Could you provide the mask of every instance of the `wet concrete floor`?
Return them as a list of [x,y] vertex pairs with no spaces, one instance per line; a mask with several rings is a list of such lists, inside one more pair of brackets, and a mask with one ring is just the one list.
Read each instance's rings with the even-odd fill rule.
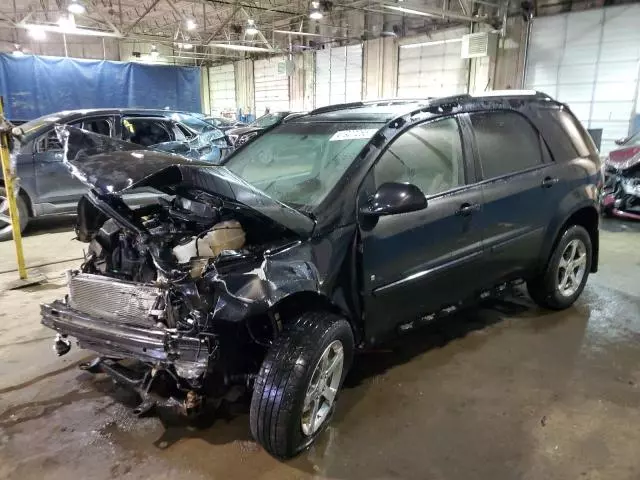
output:
[[[60,359],[51,352],[51,333],[39,325],[38,304],[64,294],[63,263],[45,267],[51,283],[0,295],[0,479],[204,479],[292,479],[315,478],[348,479],[640,479],[640,255],[640,225],[609,221],[604,222],[601,239],[601,271],[590,279],[584,295],[575,306],[563,312],[542,311],[522,297],[467,312],[412,333],[376,351],[358,355],[332,423],[315,447],[285,464],[268,456],[250,437],[246,402],[228,407],[207,425],[193,426],[176,417],[136,419],[129,411],[135,399],[105,378],[81,372],[75,366],[88,355],[76,349]],[[64,259],[80,250],[70,242],[71,234],[65,229],[54,234],[35,233],[26,238],[35,256]],[[0,257],[4,263],[11,253],[10,244],[0,244]],[[0,281],[12,279],[10,273],[0,275]]]

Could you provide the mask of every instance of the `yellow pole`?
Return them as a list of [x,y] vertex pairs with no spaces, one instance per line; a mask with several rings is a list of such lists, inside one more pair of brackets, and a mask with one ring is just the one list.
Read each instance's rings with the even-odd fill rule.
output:
[[[15,178],[10,166],[9,141],[9,133],[5,132],[0,132],[0,158],[2,166],[2,171],[4,180],[6,197],[9,204],[9,209],[17,260],[20,279],[27,279],[27,273],[25,265],[20,227],[19,215],[16,203],[16,198],[14,192],[14,184]],[[4,120],[3,101],[0,97],[0,121]]]

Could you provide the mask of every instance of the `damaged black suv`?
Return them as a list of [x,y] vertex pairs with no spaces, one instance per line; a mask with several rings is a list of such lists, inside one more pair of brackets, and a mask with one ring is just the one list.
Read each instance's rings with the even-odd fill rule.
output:
[[[90,242],[86,259],[78,270],[69,272],[69,293],[65,299],[42,306],[42,322],[59,333],[56,344],[59,354],[68,351],[71,337],[101,356],[83,368],[106,373],[137,390],[141,398],[138,415],[158,406],[172,405],[192,414],[234,396],[238,389],[253,390],[249,420],[253,436],[273,455],[286,459],[310,445],[327,424],[355,352],[442,316],[505,288],[511,281],[525,280],[532,299],[546,308],[561,309],[570,306],[582,292],[589,273],[598,270],[598,197],[602,182],[598,156],[590,138],[567,107],[540,93],[513,91],[485,97],[460,96],[420,101],[361,102],[317,109],[250,141],[220,166],[204,164],[103,137],[71,127],[60,127],[70,171],[92,188],[79,204],[78,235]],[[142,187],[158,191],[158,203],[132,210],[120,199],[122,194]]]

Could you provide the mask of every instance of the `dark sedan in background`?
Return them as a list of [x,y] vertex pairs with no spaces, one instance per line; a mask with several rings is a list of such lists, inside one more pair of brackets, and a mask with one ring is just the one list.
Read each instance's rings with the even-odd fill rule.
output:
[[305,113],[299,112],[283,111],[281,112],[275,112],[264,115],[253,122],[246,126],[231,129],[226,131],[227,136],[231,142],[236,148],[245,143],[252,138],[256,136],[261,132],[269,128],[274,127],[286,121],[297,117]]
[[[23,231],[31,218],[47,215],[75,213],[78,201],[87,188],[80,181],[70,175],[67,165],[63,161],[63,151],[54,128],[55,124],[64,124],[140,145],[144,147],[178,154],[192,159],[208,161],[215,163],[221,160],[231,148],[226,136],[220,129],[188,113],[159,110],[129,109],[94,109],[58,112],[35,119],[21,125],[22,139],[15,158],[20,188],[17,201],[20,218],[20,226]],[[11,225],[7,222],[8,208],[4,188],[0,185],[0,241],[12,238]],[[158,195],[152,192],[139,192],[127,196],[126,201],[134,206],[152,202]]]

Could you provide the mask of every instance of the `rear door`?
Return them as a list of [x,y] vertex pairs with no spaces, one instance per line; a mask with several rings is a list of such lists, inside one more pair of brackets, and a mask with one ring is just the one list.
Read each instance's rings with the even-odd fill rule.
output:
[[545,231],[549,223],[557,197],[554,192],[559,188],[557,174],[541,135],[526,117],[514,111],[475,112],[468,115],[475,135],[476,169],[480,174],[484,204],[481,226],[486,259],[482,274],[488,283],[494,283],[512,275],[518,275],[527,271],[534,265],[542,248]]
[[[34,142],[34,162],[36,174],[36,184],[40,203],[45,204],[44,208],[47,213],[54,213],[75,212],[77,201],[87,191],[87,187],[70,174],[69,170],[63,161],[63,150],[53,127]],[[114,128],[114,118],[110,116],[97,116],[69,123],[69,125],[107,136],[113,136]]]
[[417,320],[444,307],[451,307],[477,288],[478,269],[482,258],[482,246],[480,226],[482,211],[482,195],[480,187],[473,184],[473,164],[468,162],[470,150],[463,148],[461,129],[455,116],[413,126],[395,139],[376,162],[363,184],[358,200],[361,205],[385,182],[408,182],[420,188],[427,198],[428,206],[420,211],[374,218],[359,217],[359,225],[361,242],[366,331],[369,341],[374,342],[401,323]]

